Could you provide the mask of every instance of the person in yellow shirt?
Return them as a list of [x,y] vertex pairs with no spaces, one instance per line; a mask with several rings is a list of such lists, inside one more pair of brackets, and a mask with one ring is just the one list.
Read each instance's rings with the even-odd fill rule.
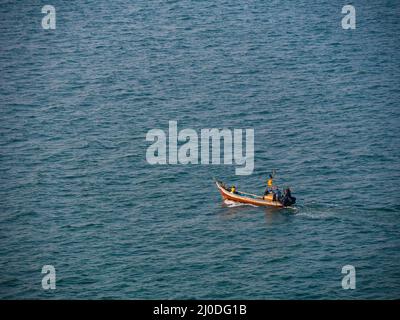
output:
[[273,185],[273,177],[270,173],[269,178],[267,181],[267,184],[268,188],[272,189]]
[[233,185],[232,184],[230,191],[232,193],[236,193],[236,187]]
[[268,193],[272,192],[274,184],[273,186],[273,176],[274,175],[270,174],[268,179],[267,182],[267,187],[264,194],[265,195],[270,194]]

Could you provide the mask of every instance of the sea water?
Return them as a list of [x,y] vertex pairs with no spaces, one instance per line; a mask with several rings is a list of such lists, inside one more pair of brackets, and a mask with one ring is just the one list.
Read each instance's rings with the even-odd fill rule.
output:
[[[38,298],[67,299],[191,299],[366,299],[400,298],[399,177],[400,26],[398,1],[356,2],[356,29],[343,30],[341,9],[346,3],[339,1],[188,1],[98,1],[72,2],[55,0],[50,3],[56,10],[56,29],[42,29],[41,1],[20,2],[4,1],[0,7],[0,103],[0,299]],[[167,130],[169,121],[178,121],[180,126],[198,131],[204,128],[253,128],[255,135],[254,172],[247,176],[236,176],[234,165],[151,165],[146,160],[146,132],[156,128]],[[297,202],[293,210],[224,204],[213,181],[214,176],[247,192],[262,194],[271,169],[278,169],[275,181],[279,186],[290,186]],[[55,266],[57,289],[43,290],[41,269],[45,265]],[[342,268],[347,265],[355,266],[357,288],[344,290]]]

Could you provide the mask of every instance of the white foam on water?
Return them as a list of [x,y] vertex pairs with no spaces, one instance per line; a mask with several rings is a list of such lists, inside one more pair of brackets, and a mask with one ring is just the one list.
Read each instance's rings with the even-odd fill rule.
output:
[[307,218],[316,219],[328,219],[333,218],[337,216],[339,212],[339,207],[335,204],[318,204],[315,202],[311,202],[307,204],[306,204],[300,208],[299,209],[297,215],[298,216],[303,216]]
[[231,200],[225,199],[224,202],[229,208],[244,206],[245,206],[258,207],[256,206],[251,204],[236,202]]

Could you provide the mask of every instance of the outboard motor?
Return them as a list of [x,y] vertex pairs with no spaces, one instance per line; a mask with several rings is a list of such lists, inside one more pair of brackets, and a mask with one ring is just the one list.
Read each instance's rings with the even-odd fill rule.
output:
[[291,197],[285,196],[283,199],[282,204],[285,206],[290,206],[294,204],[295,204],[296,200],[296,198],[295,197]]
[[291,195],[291,191],[290,188],[286,188],[284,192],[284,196],[282,198],[281,203],[285,206],[290,206],[296,203],[296,198]]

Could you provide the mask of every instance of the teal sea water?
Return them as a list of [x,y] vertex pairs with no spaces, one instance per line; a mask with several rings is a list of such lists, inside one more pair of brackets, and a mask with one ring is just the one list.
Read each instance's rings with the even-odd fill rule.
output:
[[[356,30],[342,30],[341,25],[343,1],[160,1],[63,1],[55,0],[50,3],[39,1],[0,1],[0,299],[177,299],[391,299],[400,297],[400,206],[399,202],[400,154],[400,72],[400,4],[396,1],[356,1]],[[146,133],[153,128],[168,129],[168,120],[178,120],[178,128],[253,128],[255,132],[255,170],[251,176],[235,176],[235,165],[179,165],[151,166],[146,161]],[[249,192],[262,193],[267,173],[275,167],[278,185],[290,184],[298,201],[295,208],[281,210],[224,204],[213,183],[214,176]],[[42,265],[54,265],[57,273],[57,290],[42,290]],[[43,30],[41,8],[46,3],[56,7],[56,30]],[[356,290],[343,290],[341,270],[345,264],[356,267]]]

